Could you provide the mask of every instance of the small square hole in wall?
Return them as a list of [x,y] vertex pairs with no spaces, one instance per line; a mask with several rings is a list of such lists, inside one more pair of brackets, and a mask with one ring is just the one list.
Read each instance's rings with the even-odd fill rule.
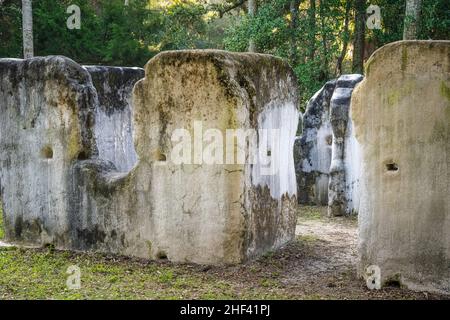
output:
[[166,260],[168,259],[167,255],[165,251],[159,251],[156,256],[157,256],[157,259],[162,260]]
[[167,159],[166,155],[159,150],[155,150],[157,151],[153,152],[153,159],[154,161],[165,162],[167,161]]
[[77,157],[77,159],[81,161],[86,160],[88,160],[88,156],[86,152],[85,151],[81,151],[81,153],[80,151]]
[[386,164],[386,170],[390,172],[395,172],[399,170],[399,168],[397,164],[393,162],[389,162],[387,163]]
[[331,146],[333,141],[333,136],[331,135],[329,135],[325,138],[326,144]]
[[43,147],[40,152],[41,158],[46,159],[53,159],[54,154],[53,151],[52,147],[48,145],[47,145]]

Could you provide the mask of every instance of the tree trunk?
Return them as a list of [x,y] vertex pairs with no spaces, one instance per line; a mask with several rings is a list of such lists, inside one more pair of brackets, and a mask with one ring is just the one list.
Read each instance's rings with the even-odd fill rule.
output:
[[411,40],[418,39],[420,27],[420,17],[422,0],[407,0],[406,3],[403,38],[405,40]]
[[300,0],[291,0],[290,3],[290,16],[291,14],[290,27],[291,31],[290,36],[290,59],[293,65],[297,65],[298,55],[297,44],[296,44],[298,20],[299,18],[299,10]]
[[342,64],[347,52],[348,43],[349,39],[349,26],[350,12],[352,4],[352,0],[347,0],[346,3],[346,8],[344,26],[344,32],[342,42],[343,40],[343,47],[340,56],[338,57],[336,71],[337,76],[340,76],[342,73]]
[[[257,9],[257,0],[248,0],[248,15],[252,18],[256,15]],[[248,51],[251,52],[257,52],[257,47],[253,38],[254,37],[250,37],[249,42],[249,46]]]
[[353,64],[352,69],[353,73],[363,74],[364,69],[365,31],[365,18],[366,4],[366,0],[355,0],[355,34],[353,54]]
[[97,15],[101,15],[101,7],[99,2],[101,1],[99,0],[92,0],[89,2],[92,7]]
[[328,57],[327,34],[325,24],[325,14],[324,1],[326,0],[321,0],[320,2],[319,11],[321,28],[323,53],[323,59],[322,68],[319,74],[319,79],[322,83],[329,80],[329,61]]
[[310,0],[310,3],[308,13],[308,21],[309,31],[308,38],[309,54],[308,56],[310,60],[313,60],[315,56],[316,36],[316,0]]
[[24,59],[32,58],[34,56],[33,39],[33,30],[32,7],[32,0],[22,0],[22,18],[23,40],[23,51]]

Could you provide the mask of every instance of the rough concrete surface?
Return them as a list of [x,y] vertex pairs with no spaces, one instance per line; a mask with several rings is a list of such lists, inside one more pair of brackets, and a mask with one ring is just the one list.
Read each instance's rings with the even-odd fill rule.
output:
[[359,271],[362,276],[369,265],[380,266],[382,282],[399,281],[411,289],[450,292],[450,41],[406,41],[389,44],[376,51],[366,65],[367,75],[364,81],[356,88],[352,98],[352,115],[357,139],[361,146],[362,166],[359,219],[359,234],[360,256]]
[[[279,247],[294,237],[295,225],[296,186],[293,155],[293,147],[299,116],[297,110],[298,98],[295,75],[283,60],[268,55],[252,54],[236,54],[210,50],[168,52],[158,55],[147,63],[145,77],[134,86],[132,129],[137,162],[129,171],[123,170],[131,166],[105,154],[101,129],[105,117],[97,111],[117,108],[107,103],[108,95],[96,81],[96,73],[64,57],[49,57],[26,60],[0,60],[1,109],[0,130],[1,162],[0,181],[7,241],[25,244],[52,244],[61,249],[105,252],[146,258],[207,264],[239,263]],[[260,165],[240,164],[175,164],[171,161],[171,151],[176,143],[172,138],[173,129],[184,129],[192,133],[194,121],[201,121],[205,129],[216,128],[225,136],[225,129],[279,129],[281,139],[267,152],[279,156],[280,170],[270,176],[263,175]],[[122,106],[127,109],[131,105],[126,102]]]
[[296,163],[296,171],[298,190],[298,201],[302,204],[328,205],[330,215],[336,216],[357,213],[359,202],[359,146],[353,134],[353,126],[350,116],[350,101],[353,90],[358,83],[363,79],[363,75],[353,74],[347,74],[326,83],[309,101],[304,115],[302,135],[296,140],[294,152]]
[[328,198],[328,214],[333,216],[348,215],[358,211],[359,201],[359,186],[360,148],[354,136],[353,125],[350,116],[350,103],[353,90],[358,83],[363,80],[363,76],[358,74],[342,75],[337,81],[330,103],[330,116],[329,120],[333,132],[332,143],[331,161],[329,171]]
[[302,134],[297,143],[296,168],[298,192],[298,199],[299,203],[305,204],[328,205],[328,195],[329,173],[331,158],[332,131],[329,119],[330,115],[330,101],[336,84],[336,80],[328,81],[309,101],[303,119],[303,129]]
[[136,82],[144,77],[144,70],[140,68],[108,67],[101,66],[84,66],[91,75],[93,84],[97,92],[99,102],[98,106],[95,110],[95,134],[100,158],[113,162],[117,169],[125,172],[131,169],[137,162],[137,155],[134,148],[133,138],[132,134],[133,130],[132,116],[133,112],[132,97],[132,91]]

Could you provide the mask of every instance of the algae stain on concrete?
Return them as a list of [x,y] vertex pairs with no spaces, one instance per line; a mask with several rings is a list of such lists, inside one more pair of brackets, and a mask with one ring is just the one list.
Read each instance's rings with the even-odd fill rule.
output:
[[445,98],[450,102],[450,89],[446,84],[444,81],[442,81],[440,87],[440,91],[441,95]]
[[49,145],[45,145],[41,150],[41,157],[45,159],[52,159],[53,157],[53,150],[51,146]]
[[446,118],[450,120],[450,89],[446,84],[444,81],[442,81],[440,87],[440,92],[441,96],[445,98],[448,102],[446,107],[444,111],[445,111]]
[[445,142],[447,138],[447,136],[446,132],[447,132],[445,123],[441,121],[437,121],[434,126],[433,131],[430,137],[429,143],[437,142],[440,141]]
[[148,256],[151,257],[153,257],[152,250],[152,242],[149,240],[147,240],[146,243],[148,252]]
[[80,136],[80,132],[78,126],[75,124],[73,124],[69,134],[68,143],[68,149],[69,159],[72,160],[76,159],[80,151],[81,147]]
[[396,105],[404,98],[411,95],[415,90],[418,90],[416,85],[411,81],[403,81],[400,86],[399,88],[390,90],[387,95],[387,102],[389,107]]
[[396,90],[392,90],[388,95],[387,98],[387,102],[390,107],[394,106],[394,105],[398,104],[398,103],[400,99],[400,92]]
[[407,48],[405,47],[402,48],[401,65],[401,70],[403,73],[406,69],[408,61],[408,55]]

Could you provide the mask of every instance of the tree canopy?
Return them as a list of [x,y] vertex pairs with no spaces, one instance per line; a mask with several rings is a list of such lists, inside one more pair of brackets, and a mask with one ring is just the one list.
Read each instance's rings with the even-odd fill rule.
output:
[[[297,75],[303,103],[328,80],[342,73],[361,72],[362,64],[374,50],[387,43],[402,39],[404,29],[406,0],[336,0],[266,0],[252,1],[250,15],[247,0],[130,0],[127,5],[121,0],[33,0],[34,46],[35,55],[64,55],[84,64],[99,64],[133,66],[142,66],[154,55],[165,50],[217,48],[235,51],[248,51],[250,40],[258,52],[273,54],[287,59]],[[20,0],[5,0],[0,7],[0,57],[22,57],[22,17]],[[448,0],[421,0],[421,18],[417,33],[419,39],[450,39],[450,4]],[[67,29],[66,22],[68,17],[67,6],[77,4],[81,9],[81,29]],[[366,11],[369,4],[379,6],[381,15],[381,29],[370,29],[366,27],[366,19],[370,16]]]

